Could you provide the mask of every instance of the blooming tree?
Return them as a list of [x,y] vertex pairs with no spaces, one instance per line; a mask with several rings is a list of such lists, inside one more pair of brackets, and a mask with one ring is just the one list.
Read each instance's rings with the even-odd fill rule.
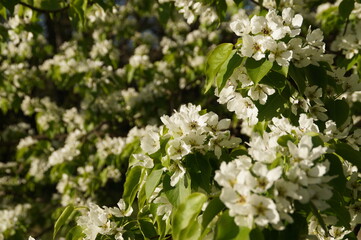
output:
[[71,240],[176,239],[253,239],[356,239],[361,225],[361,132],[359,128],[361,119],[360,42],[361,2],[352,0],[330,2],[305,0],[256,0],[252,1],[210,0],[195,1],[185,0],[134,1],[82,0],[59,1],[51,0],[0,0],[0,102],[1,116],[0,154],[0,239],[67,239]]

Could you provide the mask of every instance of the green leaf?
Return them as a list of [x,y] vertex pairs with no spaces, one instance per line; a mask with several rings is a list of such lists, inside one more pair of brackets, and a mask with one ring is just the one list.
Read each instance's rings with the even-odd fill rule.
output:
[[71,205],[70,205],[65,208],[60,216],[55,223],[54,228],[53,236],[53,240],[55,239],[56,235],[60,229],[65,223],[73,212],[74,211],[74,207]]
[[284,135],[278,138],[277,143],[282,146],[284,147],[288,147],[287,146],[288,141],[290,141],[294,143],[296,140],[292,135],[288,134],[286,135]]
[[258,115],[258,119],[261,121],[266,120],[266,121],[278,116],[281,114],[284,108],[284,105],[287,101],[280,95],[276,92],[274,94],[268,97],[267,102],[263,105],[257,104],[257,107],[259,111]]
[[202,240],[200,239],[201,231],[201,226],[199,222],[198,223],[197,218],[193,219],[192,219],[190,223],[186,229],[182,230],[179,236],[181,236],[180,239],[189,240]]
[[81,27],[81,28],[85,26],[85,20],[86,20],[85,16],[85,12],[87,8],[88,0],[71,0],[70,3],[69,14],[72,21],[75,26]]
[[311,210],[313,214],[316,218],[317,218],[318,222],[325,232],[326,236],[329,236],[327,227],[323,219],[315,205],[311,202],[310,203]]
[[147,180],[145,184],[145,188],[146,198],[149,199],[152,194],[159,183],[160,180],[163,173],[163,170],[161,169],[153,169],[149,176],[148,176]]
[[349,115],[349,107],[348,103],[344,100],[330,100],[324,104],[327,110],[327,114],[332,121],[333,119],[338,127],[339,127],[348,119]]
[[24,1],[30,5],[31,5],[37,8],[41,9],[45,11],[49,11],[50,12],[59,10],[64,8],[65,6],[66,8],[66,3],[63,2],[58,0],[22,0]]
[[305,68],[306,77],[308,81],[308,84],[309,86],[316,85],[324,89],[326,89],[328,85],[330,77],[327,73],[326,69],[327,71],[328,66],[319,64],[321,65],[319,66],[310,65]]
[[289,70],[289,74],[290,76],[294,81],[297,86],[299,93],[301,93],[301,96],[304,92],[306,87],[306,83],[305,72],[303,69],[296,68],[293,64],[290,64]]
[[157,227],[156,229],[159,236],[158,240],[159,239],[164,239],[164,237],[166,234],[170,225],[169,222],[169,217],[165,222],[162,218],[162,216],[156,215],[155,220],[156,218]]
[[232,75],[234,70],[241,64],[242,60],[242,58],[237,54],[237,50],[232,50],[231,54],[230,54],[226,60],[221,66],[218,73],[217,74],[216,79],[216,83],[219,91],[221,91],[225,85],[227,81],[231,76]]
[[193,221],[196,219],[200,212],[204,203],[207,201],[207,197],[204,194],[196,192],[187,197],[183,203],[179,205],[174,214],[173,221],[173,237],[175,240],[180,239],[182,239],[181,231],[185,229],[190,225],[191,221]]
[[9,11],[11,15],[14,11],[14,7],[21,1],[19,0],[0,0],[0,2],[5,8],[9,10]]
[[351,13],[354,8],[355,1],[353,0],[343,0],[340,4],[338,10],[339,10],[339,14],[342,18],[347,19]]
[[190,179],[188,175],[189,174],[185,174],[174,187],[170,186],[170,178],[167,174],[164,178],[163,183],[164,191],[168,199],[173,206],[179,206],[191,193],[191,188]]
[[276,0],[276,8],[277,10],[280,4],[280,1],[282,0]]
[[270,228],[265,229],[264,228],[262,232],[264,236],[264,239],[280,240],[297,239],[305,239],[301,236],[305,236],[308,235],[308,226],[307,219],[305,216],[298,213],[296,213],[291,215],[294,221],[292,224],[286,224],[285,229],[281,231]]
[[335,178],[330,181],[330,185],[341,194],[345,191],[345,187],[347,180],[343,172],[343,169],[341,160],[337,155],[333,154],[327,154],[325,155],[326,159],[330,162],[330,167],[328,173],[328,175],[332,176],[336,176],[336,178]]
[[2,16],[5,21],[7,18],[7,10],[0,2],[0,16]]
[[217,214],[221,212],[225,207],[225,206],[221,200],[220,201],[219,197],[215,197],[217,198],[212,199],[207,206],[207,207],[204,212],[202,218],[202,228],[205,230],[208,225],[214,218]]
[[83,230],[80,226],[76,226],[74,227],[68,232],[66,236],[66,240],[80,240],[84,238],[85,236],[85,234],[81,231]]
[[283,75],[285,77],[287,77],[288,76],[289,66],[279,66],[278,64],[274,64],[272,68],[272,70]]
[[152,222],[149,220],[140,220],[138,221],[140,226],[141,231],[144,236],[144,237],[149,238],[153,238],[158,235],[157,234],[157,233]]
[[243,1],[245,0],[234,0],[234,2],[237,6],[238,7],[244,6],[243,5]]
[[281,90],[283,89],[285,85],[287,80],[286,79],[283,75],[277,72],[269,72],[260,82],[260,83],[265,84],[271,87],[275,88],[279,90]]
[[358,172],[361,172],[361,152],[358,151],[354,149],[349,145],[344,143],[337,143],[335,146],[335,152],[345,160],[351,163],[356,166],[357,166],[358,170]]
[[174,6],[170,3],[166,3],[168,2],[161,4],[160,3],[158,9],[159,19],[160,23],[164,25],[169,21],[167,20],[171,17],[172,11],[172,6]]
[[205,92],[207,92],[215,82],[215,78],[219,70],[223,63],[227,60],[229,56],[232,52],[233,46],[233,44],[229,43],[224,43],[219,45],[210,52],[207,58],[206,65],[206,74],[207,80],[206,78]]
[[350,228],[351,217],[349,211],[346,207],[342,205],[343,199],[340,198],[344,197],[334,193],[334,194],[331,200],[327,201],[328,204],[330,204],[329,212],[336,216],[338,220],[338,223],[336,224],[339,224],[343,226],[347,229],[351,229]]
[[185,161],[185,165],[192,180],[191,183],[193,189],[197,190],[199,187],[203,189],[207,192],[211,192],[211,178],[212,168],[209,161],[204,155],[200,154],[193,154],[195,155],[190,155],[186,157]]
[[225,0],[216,0],[216,10],[217,14],[220,18],[221,22],[224,18],[225,20],[227,9],[227,4]]
[[229,240],[233,239],[239,234],[240,228],[240,227],[236,225],[233,218],[229,216],[228,210],[221,215],[221,216],[217,223],[216,227],[215,240]]
[[247,73],[253,82],[256,84],[262,80],[267,74],[271,69],[274,63],[264,59],[263,60],[257,61],[252,58],[248,58],[246,61],[245,66]]
[[133,202],[138,191],[140,182],[141,182],[142,169],[143,168],[139,166],[135,166],[129,170],[128,171],[126,178],[126,180],[124,186],[123,198],[128,208],[132,205]]
[[249,235],[250,239],[251,240],[263,240],[265,239],[263,234],[261,230],[259,228],[256,228],[252,229]]

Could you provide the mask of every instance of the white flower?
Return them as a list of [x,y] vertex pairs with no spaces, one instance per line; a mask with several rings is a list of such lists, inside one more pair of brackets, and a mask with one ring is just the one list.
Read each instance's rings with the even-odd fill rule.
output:
[[143,151],[149,154],[151,154],[157,152],[160,148],[160,138],[158,133],[152,131],[145,135],[141,140],[141,147]]
[[271,163],[276,159],[277,149],[279,146],[277,142],[277,140],[279,136],[271,136],[269,133],[265,132],[263,136],[257,135],[259,134],[252,136],[252,137],[249,143],[250,148],[249,149],[249,154],[256,160],[265,163]]
[[191,149],[189,145],[188,145],[183,141],[179,139],[173,139],[168,142],[169,145],[167,149],[167,153],[171,159],[175,160],[179,160],[181,159],[189,153],[191,152]]
[[361,192],[361,183],[359,181],[360,176],[359,176],[358,172],[353,172],[350,177],[350,178],[346,184],[346,187],[351,190],[352,190],[354,199],[355,198],[357,198],[358,193]]
[[220,185],[226,188],[233,188],[236,183],[237,185],[237,177],[240,171],[240,169],[237,163],[239,162],[237,161],[232,161],[228,163],[224,162],[222,162],[220,166],[220,170],[217,170],[214,178],[217,182]]
[[287,49],[287,45],[283,42],[279,42],[272,45],[271,46],[269,50],[271,51],[268,57],[269,61],[274,62],[272,61],[276,61],[280,66],[289,66],[289,61],[292,59],[293,53],[292,51]]
[[38,141],[30,136],[27,136],[27,137],[20,139],[20,141],[18,145],[17,144],[17,149],[21,149],[27,147],[28,147],[37,143]]
[[306,37],[306,40],[308,44],[315,47],[322,48],[323,50],[325,43],[324,45],[323,38],[323,33],[320,29],[316,29],[312,31],[310,27],[308,30],[308,33]]
[[361,202],[359,201],[358,201],[353,204],[349,206],[349,211],[351,216],[351,220],[353,225],[360,224],[361,222]]
[[315,101],[318,104],[322,105],[323,103],[320,99],[322,96],[322,89],[315,85],[307,87],[306,86],[305,93],[304,91],[305,96],[311,100]]
[[294,164],[299,164],[303,167],[307,167],[307,168],[313,165],[313,161],[320,157],[320,156],[326,152],[327,148],[325,147],[319,146],[315,148],[313,148],[312,137],[308,135],[304,135],[297,146],[293,143],[290,141],[287,142],[287,145],[291,154],[293,158],[292,160]]
[[231,30],[238,36],[243,36],[250,33],[251,29],[251,25],[249,19],[247,18],[243,18],[241,19],[237,19],[231,22],[230,25]]
[[116,225],[108,219],[108,213],[97,205],[92,203],[89,206],[89,210],[83,215],[78,218],[77,220],[77,224],[82,227],[83,231],[83,233],[86,235],[85,239],[88,240],[95,240],[96,236],[100,233],[100,234],[109,235],[114,233],[114,230]]
[[237,93],[236,93],[234,98],[230,100],[227,104],[227,108],[228,110],[236,113],[238,119],[248,120],[249,124],[251,125],[255,125],[258,121],[257,114],[258,116],[258,110],[257,108],[251,99],[247,97],[243,98],[241,94]]
[[292,29],[290,33],[290,37],[295,37],[295,36],[300,34],[300,28],[302,25],[303,19],[302,15],[298,14],[294,15],[294,11],[290,8],[285,8],[282,12],[282,17],[286,25],[291,26],[296,29]]
[[328,116],[324,113],[327,112],[327,109],[322,106],[324,105],[319,105],[317,104],[315,105],[311,107],[310,107],[309,111],[311,115],[315,117],[317,120],[317,118],[322,121],[326,121],[328,118]]
[[300,114],[299,123],[299,128],[302,133],[313,132],[314,132],[318,133],[319,131],[318,126],[314,123],[314,119],[313,118],[309,118],[306,114]]
[[170,183],[171,186],[174,187],[184,175],[186,172],[186,171],[182,164],[178,161],[174,161],[173,165],[171,165],[170,170],[174,172],[170,179],[171,180]]
[[282,168],[283,167],[279,166],[270,170],[268,170],[266,165],[262,163],[258,162],[257,162],[253,165],[252,170],[252,172],[256,175],[257,183],[257,184],[253,189],[254,192],[259,193],[265,192],[267,190],[272,187],[274,182],[279,179],[282,173]]
[[[270,35],[273,39],[278,40],[283,38],[287,35],[286,34],[290,32],[290,28],[288,26],[284,26],[283,24],[283,20],[280,15],[279,17],[274,9],[273,9],[269,11],[266,16],[267,24],[269,28],[261,31],[262,33],[266,35]],[[270,31],[265,33],[264,31]]]
[[235,97],[235,90],[233,86],[227,86],[223,88],[219,94],[218,99],[217,101],[221,104],[225,104]]
[[344,229],[346,228],[344,227],[331,226],[331,229],[329,231],[330,235],[335,239],[333,240],[340,240],[344,239],[345,236],[351,232],[351,230]]
[[260,60],[265,57],[265,51],[267,50],[267,46],[271,45],[271,40],[261,35],[251,36],[246,34],[243,38],[243,43],[241,49],[241,54],[246,57],[253,57],[256,61]]
[[249,215],[251,212],[251,207],[249,201],[250,193],[248,189],[244,189],[246,190],[242,192],[242,194],[235,192],[233,189],[229,188],[223,188],[221,193],[220,198],[224,203],[230,210],[230,215],[234,216],[237,215]]
[[252,17],[250,22],[251,24],[251,30],[252,34],[257,34],[261,32],[264,34],[269,34],[271,30],[268,28],[267,24],[267,20],[262,16],[256,16],[256,15]]
[[300,197],[297,193],[299,186],[296,184],[285,180],[281,178],[276,181],[274,185],[275,185],[275,190],[274,188],[275,195],[277,198],[275,199],[279,200],[279,198],[284,198],[284,199],[288,197],[295,199],[300,199]]
[[307,100],[300,96],[296,97],[290,97],[289,99],[291,103],[291,110],[294,115],[297,115],[298,111],[298,109],[302,109],[304,112],[308,112],[309,107],[308,102],[309,102],[308,98]]
[[153,168],[154,164],[152,159],[148,156],[143,154],[133,154],[132,156],[138,161],[136,162],[132,165],[133,167],[136,166],[141,166],[145,168]]
[[163,196],[158,196],[153,202],[160,205],[157,206],[157,210],[156,212],[158,216],[163,216],[162,219],[163,220],[165,220],[169,218],[171,213],[172,213],[173,206],[172,205],[169,201],[167,197]]
[[207,122],[207,128],[214,132],[218,132],[219,131],[228,129],[231,123],[231,120],[229,119],[222,119],[220,122],[218,115],[212,112],[210,112],[205,115],[207,115],[207,119],[206,124]]
[[257,84],[259,85],[252,86],[248,92],[248,96],[250,96],[253,100],[257,101],[258,99],[261,105],[262,103],[262,105],[266,103],[269,94],[270,95],[271,95],[275,93],[275,90],[272,88],[266,85],[262,84]]
[[196,130],[198,131],[193,131],[186,134],[182,139],[186,144],[187,145],[191,146],[191,148],[200,149],[204,147],[203,144],[205,141],[207,136],[205,134],[201,134],[204,132],[200,129]]
[[251,204],[251,210],[254,217],[254,221],[257,225],[262,226],[267,226],[269,223],[276,224],[278,223],[280,219],[279,214],[276,209],[276,205],[275,204],[271,199],[261,196],[254,194],[252,195],[251,195],[249,199],[249,203]]
[[254,84],[248,75],[245,67],[241,65],[234,70],[229,80],[229,81],[232,85],[237,86],[239,81],[241,83],[241,87],[244,88],[250,86]]

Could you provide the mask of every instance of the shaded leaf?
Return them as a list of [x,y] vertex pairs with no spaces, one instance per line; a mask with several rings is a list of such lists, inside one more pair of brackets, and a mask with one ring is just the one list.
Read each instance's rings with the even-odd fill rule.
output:
[[163,171],[162,169],[153,169],[149,176],[148,176],[147,180],[145,184],[145,190],[146,198],[149,199],[152,194],[157,186],[158,186],[160,180],[162,175]]
[[339,14],[342,18],[347,19],[351,13],[354,8],[355,1],[353,0],[343,0],[340,4],[338,10],[339,10]]
[[267,74],[271,69],[274,63],[264,59],[263,60],[257,61],[252,58],[248,58],[246,61],[245,66],[247,73],[253,82],[256,84],[262,80]]
[[229,216],[229,212],[227,209],[221,216],[217,223],[216,227],[215,240],[229,240],[233,239],[238,235],[240,230],[239,226],[236,225],[233,218]]
[[207,76],[205,87],[205,92],[207,92],[215,82],[215,78],[219,70],[223,63],[227,60],[229,56],[232,52],[233,46],[233,44],[229,43],[224,43],[219,45],[210,52],[207,58],[206,65],[206,78]]
[[[180,239],[182,239],[181,231],[189,226],[191,222],[192,221],[196,220],[196,218],[200,212],[204,203],[207,201],[207,197],[204,194],[196,192],[188,196],[183,203],[179,205],[174,214],[173,221],[173,237],[175,240]],[[193,226],[191,226],[193,230],[190,232],[194,231]],[[200,226],[199,229],[200,231]]]
[[131,206],[133,202],[139,188],[140,180],[141,182],[142,167],[138,166],[136,166],[127,171],[128,172],[126,178],[126,180],[124,186],[123,198],[128,208]]
[[241,65],[242,59],[237,53],[237,50],[233,50],[226,60],[221,66],[218,73],[217,72],[216,80],[216,84],[220,92],[222,90],[225,85],[227,81],[231,76],[236,68]]
[[361,152],[358,151],[354,149],[349,145],[344,143],[337,143],[335,146],[335,152],[345,160],[348,161],[354,165],[357,166],[359,172],[361,172]]
[[191,187],[190,180],[187,174],[185,174],[174,187],[170,186],[170,177],[167,175],[164,177],[163,184],[164,191],[168,199],[173,206],[179,206],[191,193]]
[[70,205],[65,208],[60,216],[55,223],[54,227],[53,238],[54,240],[56,236],[56,235],[60,229],[65,223],[74,211],[74,207],[71,205]]
[[68,232],[66,236],[66,240],[80,240],[84,238],[85,236],[83,232],[82,233],[82,228],[80,226],[76,226],[74,227]]
[[202,221],[202,228],[205,229],[208,225],[218,213],[220,213],[225,207],[225,206],[221,200],[220,201],[219,197],[215,197],[217,198],[212,199],[207,206],[203,214]]
[[290,64],[289,70],[289,74],[292,79],[293,79],[297,86],[299,93],[301,93],[301,96],[304,92],[306,87],[306,82],[305,73],[303,69],[296,68],[293,64]]
[[349,107],[348,103],[344,100],[330,100],[324,104],[327,110],[327,115],[328,115],[330,119],[334,120],[337,126],[339,127],[348,119],[349,115]]

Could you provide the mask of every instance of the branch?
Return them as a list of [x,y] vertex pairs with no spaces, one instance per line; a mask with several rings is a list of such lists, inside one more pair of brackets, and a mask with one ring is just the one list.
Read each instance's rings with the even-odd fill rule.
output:
[[260,10],[265,9],[270,10],[262,5],[264,4],[261,4],[261,3],[254,0],[251,0],[249,1],[256,5],[257,5],[262,9]]
[[28,4],[23,2],[19,2],[19,4],[29,8],[35,11],[43,13],[54,13],[61,12],[68,9],[69,7],[69,5],[66,5],[65,7],[58,9],[50,10],[50,9],[48,10],[42,9]]
[[343,36],[345,36],[349,22],[349,16],[346,21],[345,28],[344,26]]
[[99,132],[97,131],[100,130],[103,125],[104,127],[104,125],[109,123],[108,121],[104,121],[102,122],[94,128],[87,133],[81,138],[82,142],[86,141],[89,136],[94,133],[95,133]]

